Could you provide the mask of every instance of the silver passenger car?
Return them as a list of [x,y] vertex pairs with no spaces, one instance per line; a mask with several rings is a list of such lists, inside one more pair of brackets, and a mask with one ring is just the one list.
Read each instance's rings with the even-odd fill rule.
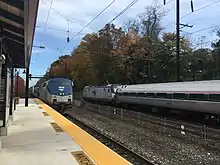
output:
[[123,86],[117,90],[116,99],[117,103],[129,104],[133,104],[146,105],[176,109],[192,111],[200,112],[212,114],[220,114],[220,80],[213,80],[211,81],[204,81],[182,82],[164,83],[150,84],[128,85]]

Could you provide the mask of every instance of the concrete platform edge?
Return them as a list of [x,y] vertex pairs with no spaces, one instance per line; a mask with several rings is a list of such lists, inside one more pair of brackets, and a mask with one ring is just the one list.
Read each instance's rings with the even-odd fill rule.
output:
[[[55,110],[40,100],[39,99],[35,99],[35,100],[39,105],[42,109],[43,109],[56,121],[59,126],[63,128],[65,132],[75,140],[77,144],[79,144],[85,152],[95,163],[96,164],[101,164],[110,165],[115,164],[126,165],[131,164],[131,163],[103,144],[89,134],[73,123],[60,114]],[[102,154],[99,153],[101,152]]]
[[8,130],[8,128],[6,127],[0,127],[0,137],[3,136],[7,136]]
[[2,148],[2,141],[0,136],[0,152]]

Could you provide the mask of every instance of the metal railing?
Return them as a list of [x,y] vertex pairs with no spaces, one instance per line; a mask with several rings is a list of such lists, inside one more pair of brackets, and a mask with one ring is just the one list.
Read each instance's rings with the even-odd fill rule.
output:
[[[84,107],[89,110],[118,120],[125,121],[135,124],[140,125],[149,129],[149,123],[151,126],[151,130],[149,131],[154,131],[158,133],[188,141],[189,142],[220,150],[220,130],[218,129],[211,128],[205,125],[198,125],[192,124],[182,121],[174,121],[166,118],[162,118],[156,117],[146,114],[140,112],[136,112],[128,110],[121,108],[117,108],[109,106],[94,104],[82,101],[75,101],[75,105],[79,107]],[[145,126],[148,125],[147,127]]]
[[82,99],[82,92],[74,92],[74,96],[73,94],[74,99]]
[[4,78],[1,78],[0,81],[0,111],[3,111],[4,105]]

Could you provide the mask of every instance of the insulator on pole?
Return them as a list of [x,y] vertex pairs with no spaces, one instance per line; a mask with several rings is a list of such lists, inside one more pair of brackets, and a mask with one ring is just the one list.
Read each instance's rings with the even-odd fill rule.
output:
[[191,0],[191,11],[194,12],[194,10],[193,1]]
[[67,42],[68,44],[70,40],[69,35],[69,19],[68,21],[68,27],[67,34],[68,32],[67,36],[68,34],[67,38]]

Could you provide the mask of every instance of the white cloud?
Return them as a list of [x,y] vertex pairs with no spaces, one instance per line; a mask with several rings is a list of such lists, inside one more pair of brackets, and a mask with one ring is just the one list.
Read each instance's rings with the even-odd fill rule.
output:
[[[91,20],[103,9],[113,0],[95,0],[91,1],[85,0],[78,1],[68,0],[54,0],[52,7],[54,9],[72,21],[76,21],[78,23],[71,23],[71,32],[77,32],[85,25]],[[97,30],[101,28],[116,15],[133,0],[127,1],[129,0],[116,0],[114,4],[109,8],[96,20],[92,23],[90,27],[95,30]],[[51,28],[67,30],[68,28],[68,21],[55,12],[51,9],[50,15],[47,26]],[[149,0],[147,3],[141,0],[132,7],[120,18],[115,21],[119,23],[124,22],[123,17],[135,17],[139,13],[144,10],[144,6],[153,2]],[[40,3],[38,19],[38,25],[44,27],[47,16],[49,9],[50,0],[44,1]],[[62,32],[56,32],[51,30],[47,30],[47,32],[52,34],[57,33],[63,36]],[[84,32],[91,32],[91,29],[87,28]],[[43,31],[43,28],[40,30]]]
[[[109,4],[112,0],[74,0],[54,0],[48,21],[47,26],[45,33],[43,33],[44,31],[45,22],[47,17],[51,0],[41,0],[40,3],[37,24],[42,28],[37,28],[36,32],[41,39],[46,36],[49,37],[51,36],[61,40],[64,42],[60,47],[61,48],[65,45],[65,41],[67,36],[68,25],[68,21],[57,13],[58,12],[65,17],[71,20],[70,25],[70,30],[71,36],[74,36],[75,32],[77,32],[86,24],[91,20],[104,8]],[[216,20],[218,20],[218,10],[220,3],[216,3],[216,4],[199,11],[193,13],[181,20],[181,23],[193,24],[195,26],[192,28],[184,28],[185,31],[192,32],[202,28],[210,26],[216,24]],[[90,25],[90,28],[85,29],[82,35],[77,36],[74,40],[78,42],[83,37],[85,33],[90,33],[97,30],[101,28],[116,15],[129,4],[133,0],[116,0],[111,7],[106,10],[101,16]],[[135,18],[139,13],[143,12],[146,6],[155,3],[155,0],[140,0],[113,23],[121,27],[125,21],[130,18]],[[168,11],[166,16],[162,22],[164,26],[167,25],[165,30],[171,31],[175,31],[175,23],[171,23],[175,20],[175,0],[162,8]],[[194,11],[208,4],[215,2],[217,0],[194,0]],[[181,1],[181,16],[191,12],[190,1]],[[196,35],[209,35],[206,30],[200,33],[196,33]],[[163,0],[158,0],[158,3],[163,6]],[[51,30],[53,29],[59,29],[64,31]]]
[[[68,25],[68,21],[57,13],[58,12],[62,15],[70,20],[70,32],[72,36],[95,17],[102,10],[113,0],[54,0],[48,21],[46,30],[44,33],[44,28],[49,9],[50,0],[40,0],[38,15],[37,25],[41,27],[36,29],[34,45],[45,46],[45,49],[33,49],[32,56],[32,62],[31,67],[33,74],[40,75],[44,74],[46,69],[50,66],[50,64],[60,56],[60,53],[66,43]],[[220,15],[218,11],[220,6],[220,2],[193,13],[181,20],[181,23],[194,24],[193,28],[183,28],[182,35],[192,32],[217,24]],[[133,0],[116,0],[114,4],[109,8],[88,27],[79,36],[75,37],[73,41],[69,43],[63,53],[69,53],[79,44],[82,37],[87,33],[96,32],[113,18],[129,4]],[[139,13],[143,12],[146,6],[155,3],[156,0],[139,0],[138,2],[113,22],[117,26],[122,26],[124,22],[131,18],[135,18]],[[175,31],[175,0],[164,6],[163,5],[163,0],[158,0],[158,3],[162,5],[163,7],[159,10],[166,10],[167,14],[162,23],[163,27],[167,25],[165,31]],[[189,36],[194,44],[198,43],[202,36],[206,36],[205,41],[213,40],[216,39],[216,35],[211,30],[203,31],[193,34],[193,36]],[[194,4],[194,11],[208,4],[211,4],[217,0],[193,0]],[[186,14],[191,12],[190,5],[190,0],[185,1],[181,1],[181,17]],[[53,29],[59,29],[57,30],[51,30]]]

